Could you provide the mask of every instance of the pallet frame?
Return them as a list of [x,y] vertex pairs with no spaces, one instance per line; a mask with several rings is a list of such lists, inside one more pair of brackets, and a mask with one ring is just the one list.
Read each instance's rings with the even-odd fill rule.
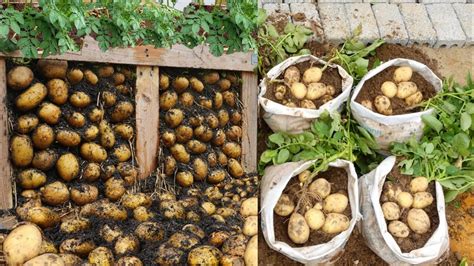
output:
[[[226,54],[219,57],[212,56],[207,46],[199,46],[191,49],[181,45],[176,45],[169,49],[149,46],[142,46],[130,48],[115,48],[105,51],[101,51],[96,41],[90,37],[86,37],[81,51],[49,56],[45,59],[57,59],[71,61],[133,65],[137,67],[136,93],[135,97],[136,103],[136,155],[140,178],[147,178],[157,167],[157,160],[159,149],[159,67],[193,68],[237,71],[241,72],[242,84],[241,95],[243,119],[242,124],[242,152],[241,161],[245,171],[250,173],[257,172],[257,125],[258,111],[257,96],[258,92],[257,75],[254,71],[256,67],[256,56],[253,52]],[[0,106],[0,210],[10,209],[14,207],[13,194],[12,166],[9,159],[9,126],[6,98],[7,91],[5,58],[22,57],[20,50],[10,53],[0,53],[0,97],[1,101]],[[5,222],[0,217],[0,228],[7,226]]]

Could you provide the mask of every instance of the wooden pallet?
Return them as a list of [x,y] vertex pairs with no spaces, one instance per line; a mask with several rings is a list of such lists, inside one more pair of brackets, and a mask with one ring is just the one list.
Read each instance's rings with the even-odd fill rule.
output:
[[[242,86],[241,99],[243,106],[242,164],[246,172],[257,172],[257,95],[258,91],[257,76],[254,70],[256,66],[255,56],[252,52],[244,53],[235,53],[218,57],[213,56],[205,45],[190,49],[178,44],[169,49],[147,46],[142,46],[131,48],[114,48],[104,52],[100,50],[96,41],[91,38],[85,38],[83,47],[80,52],[71,52],[60,55],[49,56],[48,59],[58,59],[72,61],[136,65],[137,76],[136,85],[136,155],[141,179],[148,177],[157,168],[157,157],[159,149],[159,67],[193,68],[238,71],[242,73]],[[9,126],[6,102],[6,95],[7,91],[5,58],[12,57],[22,57],[20,50],[10,53],[0,53],[0,99],[4,99],[0,105],[0,210],[13,208],[12,168],[9,158]]]

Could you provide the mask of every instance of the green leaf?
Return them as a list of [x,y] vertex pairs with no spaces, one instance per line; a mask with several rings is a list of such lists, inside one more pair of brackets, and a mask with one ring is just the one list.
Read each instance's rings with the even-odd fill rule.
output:
[[275,133],[273,134],[268,137],[269,141],[278,145],[282,145],[285,141],[285,140],[282,134],[280,133]]
[[289,160],[290,154],[289,150],[285,149],[281,149],[278,153],[277,162],[277,164],[281,164],[287,162],[288,158]]
[[434,150],[434,145],[431,143],[427,143],[425,147],[425,151],[427,154],[431,154]]
[[427,115],[422,115],[422,121],[429,127],[439,133],[442,130],[443,126],[443,125],[437,118],[430,114],[425,114]]
[[466,112],[469,114],[474,114],[474,103],[470,102],[469,101],[466,105]]
[[284,29],[284,33],[286,33],[287,34],[292,32],[295,31],[295,25],[289,22],[290,23],[287,23]]
[[456,198],[459,193],[459,191],[457,190],[449,190],[444,193],[445,201],[446,202],[450,202]]
[[7,37],[9,32],[9,29],[8,25],[0,25],[0,37],[5,38]]
[[279,35],[276,29],[273,25],[269,25],[268,28],[268,32],[269,36],[274,38],[278,38]]
[[466,156],[469,154],[468,148],[470,143],[470,141],[469,136],[462,132],[455,135],[452,142],[454,147],[461,155]]
[[461,115],[460,122],[461,128],[463,131],[467,131],[471,126],[472,122],[471,117],[467,112],[463,112]]
[[266,150],[261,154],[260,161],[266,164],[267,163],[271,162],[271,161],[277,154],[277,150]]

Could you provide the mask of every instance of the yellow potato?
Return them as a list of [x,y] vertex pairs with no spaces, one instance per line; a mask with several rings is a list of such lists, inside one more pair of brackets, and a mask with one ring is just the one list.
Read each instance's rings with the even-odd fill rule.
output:
[[68,124],[76,128],[80,128],[84,126],[86,122],[86,119],[84,115],[78,112],[74,112],[68,116],[67,119]]
[[417,177],[411,180],[410,185],[410,191],[413,193],[426,191],[428,187],[428,179],[425,177],[420,177],[422,176],[418,177]]
[[46,87],[41,83],[35,83],[25,91],[18,96],[15,101],[15,106],[21,111],[28,111],[33,109],[39,105],[45,98],[47,95],[48,91]]
[[216,247],[210,246],[200,246],[196,248],[195,248],[189,252],[187,260],[187,264],[191,266],[206,265],[219,265],[219,261],[222,256],[222,252],[218,249]]
[[231,91],[225,91],[222,93],[223,97],[223,98],[226,104],[231,107],[235,107],[236,105],[236,95]]
[[325,222],[325,218],[324,213],[320,210],[318,210],[313,208],[306,211],[306,212],[304,216],[307,223],[311,230],[319,230],[323,226]]
[[114,201],[119,199],[125,194],[126,190],[125,188],[123,179],[113,177],[113,178],[108,179],[105,183],[105,194],[109,199]]
[[42,75],[46,78],[49,79],[60,78],[62,79],[66,77],[66,73],[67,71],[68,65],[67,61],[61,60],[40,59],[37,63],[37,68]]
[[33,151],[33,144],[30,138],[26,135],[18,135],[11,138],[10,144],[11,158],[14,165],[20,167],[26,167],[32,162],[34,154]]
[[160,212],[168,219],[183,219],[185,215],[185,210],[181,202],[179,202],[175,200],[165,200],[160,202]]
[[190,84],[192,89],[197,92],[200,93],[204,90],[204,86],[202,82],[198,79],[194,77],[193,76],[190,80]]
[[292,94],[296,99],[300,99],[300,100],[305,98],[307,94],[308,90],[306,86],[302,83],[296,82],[294,83],[293,83],[290,89],[290,90]]
[[134,129],[131,125],[127,124],[119,124],[115,126],[114,125],[114,130],[117,135],[126,140],[130,140],[134,135]]
[[124,74],[122,73],[114,73],[113,78],[112,76],[114,83],[115,87],[116,86],[120,85],[124,83],[126,78]]
[[98,127],[94,125],[89,125],[85,130],[83,136],[84,140],[89,141],[95,140],[99,134],[99,129]]
[[423,99],[423,94],[419,91],[417,91],[417,92],[409,96],[405,99],[405,103],[406,102],[408,106],[411,106],[419,104]]
[[45,253],[32,259],[28,261],[23,265],[26,266],[38,266],[42,265],[55,266],[66,266],[66,265],[62,258],[58,255],[54,253]]
[[22,219],[33,223],[41,227],[42,228],[47,228],[56,226],[60,221],[60,217],[59,214],[52,210],[46,207],[40,206],[34,206],[36,207],[31,207],[26,209],[25,217],[21,217]]
[[293,213],[295,206],[295,204],[287,194],[282,194],[279,199],[276,205],[275,206],[274,211],[277,215],[285,217],[291,215],[289,214]]
[[92,85],[96,85],[97,84],[99,79],[98,78],[96,74],[90,70],[85,70],[84,72],[84,76],[87,82]]
[[387,115],[391,115],[392,113],[392,108],[391,103],[389,98],[385,96],[380,95],[375,98],[374,103],[376,109],[380,114]]
[[410,193],[406,192],[402,192],[398,194],[397,199],[397,203],[401,206],[399,207],[405,208],[409,208],[412,206],[413,202],[413,197]]
[[328,234],[337,234],[342,232],[348,229],[350,225],[350,221],[348,217],[342,214],[338,213],[329,213],[326,217],[325,222],[322,228],[322,231]]
[[116,104],[117,98],[115,94],[109,91],[103,91],[101,95],[102,101],[105,107],[110,107]]
[[183,92],[179,97],[179,102],[185,107],[191,107],[194,103],[194,97],[191,93],[187,92]]
[[30,132],[38,126],[39,120],[34,114],[27,114],[19,117],[15,125],[15,129],[18,133],[25,134],[29,133]]
[[141,222],[145,222],[148,221],[154,217],[155,217],[155,214],[150,211],[145,207],[141,206],[139,206],[133,210],[133,215],[134,219]]
[[80,149],[80,153],[83,158],[89,161],[99,163],[105,161],[107,158],[107,153],[105,149],[101,146],[95,143],[89,142],[90,143],[85,143],[81,145]]
[[99,124],[100,142],[101,146],[105,148],[111,148],[114,146],[116,141],[114,133],[111,127],[107,121],[106,120],[102,120]]
[[322,83],[309,83],[307,88],[307,92],[305,96],[305,97],[310,100],[314,100],[318,99],[327,94],[327,88],[326,84]]
[[81,138],[79,134],[74,131],[70,130],[59,130],[56,135],[56,139],[59,144],[66,147],[74,147],[79,145],[81,141]]
[[168,110],[174,107],[176,104],[178,100],[178,96],[176,92],[172,91],[165,91],[164,93],[160,94],[159,101],[159,103],[160,109],[164,110]]
[[228,142],[224,144],[222,150],[226,156],[230,157],[231,158],[237,159],[240,157],[241,153],[241,146],[238,144],[234,142]]
[[184,113],[182,110],[178,109],[171,109],[165,113],[165,121],[169,127],[174,128],[175,128],[180,125],[184,118]]
[[416,83],[407,81],[405,82],[401,82],[398,84],[398,88],[396,96],[401,99],[405,99],[412,95],[416,93],[418,89]]
[[61,109],[57,106],[51,103],[46,103],[41,104],[38,110],[38,117],[48,124],[53,125],[57,124],[61,115]]
[[53,104],[61,105],[66,103],[68,99],[68,86],[66,82],[61,79],[52,79],[47,82],[46,86],[48,90],[48,96],[51,102],[55,103]]
[[70,102],[72,106],[79,108],[84,108],[88,106],[91,102],[91,98],[90,97],[87,93],[80,91],[76,91],[70,96],[69,101]]
[[112,266],[114,265],[114,259],[112,251],[105,247],[98,247],[91,251],[88,256],[88,261],[91,265]]
[[244,225],[242,230],[243,234],[250,237],[258,234],[258,216],[250,216],[245,219]]
[[47,149],[48,150],[43,150],[35,152],[32,162],[33,167],[43,171],[46,171],[52,168],[55,164],[57,159],[57,155],[55,151]]
[[288,235],[292,242],[296,244],[303,244],[307,242],[309,238],[310,230],[310,229],[304,217],[300,214],[296,212],[290,216],[290,217],[288,225]]
[[405,238],[409,236],[410,231],[408,227],[405,223],[398,221],[391,221],[388,226],[388,231],[395,237],[401,238]]
[[7,265],[21,265],[25,262],[39,255],[40,253],[42,240],[43,238],[41,230],[37,226],[33,224],[25,224],[17,227],[10,232],[3,242],[3,251]]
[[125,144],[121,144],[113,150],[113,154],[116,159],[120,162],[124,162],[129,160],[131,158],[132,154],[132,153],[129,147]]
[[90,111],[88,115],[89,119],[92,122],[99,122],[103,119],[104,113],[104,111],[103,110],[96,107]]
[[207,146],[203,143],[197,140],[191,140],[186,143],[187,150],[188,150],[193,154],[200,154],[204,153],[207,149]]
[[384,95],[389,98],[390,98],[394,97],[397,93],[398,87],[397,89],[397,85],[393,82],[389,81],[385,81],[381,86],[381,90]]
[[217,83],[219,81],[220,77],[219,73],[215,72],[210,72],[203,76],[204,83],[205,82],[207,84],[212,84],[210,85]]
[[127,119],[132,115],[134,111],[134,107],[132,103],[127,101],[120,101],[114,108],[112,112],[111,117],[112,122],[121,122]]
[[87,181],[89,182],[93,182],[97,180],[100,177],[101,173],[100,165],[96,163],[88,163],[84,168],[82,175],[82,178]]
[[60,253],[71,253],[81,257],[84,257],[88,255],[96,246],[93,240],[84,240],[77,238],[73,238],[65,240],[60,244],[59,250],[60,248]]
[[414,194],[412,207],[415,208],[422,209],[427,207],[433,203],[434,199],[431,193],[427,192],[418,192]]
[[326,179],[322,178],[318,178],[312,182],[309,187],[309,191],[317,196],[321,199],[324,199],[330,194],[331,190],[331,185]]
[[193,177],[192,173],[188,171],[183,171],[185,172],[178,172],[176,175],[176,179],[177,183],[183,187],[188,187],[192,185],[194,180]]
[[429,231],[431,225],[429,217],[425,211],[421,209],[413,208],[414,209],[410,209],[407,216],[407,220],[409,228],[418,234],[423,234]]
[[143,266],[143,265],[142,261],[138,258],[133,256],[124,256],[126,257],[122,257],[117,261],[117,265],[120,266]]
[[395,71],[393,75],[393,79],[396,83],[409,81],[411,79],[413,72],[412,68],[408,66],[401,66],[403,67],[398,67]]
[[46,203],[46,204],[54,206],[61,205],[69,201],[70,195],[68,188],[65,184],[59,181],[55,181],[55,182],[48,184],[44,186],[40,189],[42,202]]
[[324,203],[323,210],[327,213],[342,213],[347,208],[348,204],[348,199],[346,195],[339,193],[335,193],[328,196],[324,199]]
[[96,187],[92,185],[85,184],[81,184],[79,187],[75,187],[71,189],[70,196],[71,200],[76,204],[80,206],[88,204],[96,201],[99,193],[97,187]]
[[181,93],[185,91],[189,86],[189,80],[185,77],[178,77],[174,79],[172,83],[174,88],[175,89],[177,93]]
[[321,80],[322,74],[323,74],[321,69],[317,67],[311,67],[304,71],[303,76],[303,82],[307,84],[318,82]]
[[90,223],[88,219],[80,217],[76,217],[78,218],[73,218],[67,219],[62,221],[60,228],[61,232],[68,233],[66,234],[74,233],[88,229],[90,227]]
[[80,69],[74,68],[67,73],[67,78],[70,84],[74,85],[77,84],[83,80],[84,74]]
[[291,86],[292,84],[300,81],[300,74],[301,76],[299,69],[295,66],[291,66],[287,68],[284,73],[284,77],[285,83]]
[[66,153],[62,155],[61,155],[58,160],[56,164],[56,168],[59,176],[66,181],[70,181],[77,177],[79,173],[79,164],[78,160],[74,154],[70,153]]
[[221,91],[225,91],[229,89],[230,89],[231,85],[231,81],[228,79],[224,78],[224,79],[219,80],[218,85]]
[[208,182],[212,184],[216,184],[219,183],[225,179],[226,175],[225,171],[223,170],[215,170],[211,172],[208,177]]
[[152,201],[149,195],[148,195],[144,193],[130,193],[124,195],[121,202],[124,207],[128,209],[134,209],[140,206],[144,206],[148,207],[151,205]]
[[117,240],[114,247],[115,253],[120,256],[129,253],[136,252],[139,248],[139,242],[138,240],[134,235],[130,234],[131,235],[120,236]]
[[169,87],[169,76],[168,76],[164,74],[160,74],[159,81],[159,89],[162,90],[167,90]]
[[45,149],[49,147],[54,141],[55,137],[54,132],[52,128],[46,124],[41,124],[33,131],[32,136],[32,141],[35,148],[40,149]]
[[34,75],[30,68],[29,68],[25,66],[16,66],[8,72],[7,77],[7,83],[8,87],[15,90],[19,90],[27,88],[31,83],[33,81]]
[[384,216],[385,219],[389,221],[399,219],[400,215],[400,209],[398,205],[396,203],[392,202],[386,202],[382,204],[382,209]]
[[104,65],[98,69],[98,76],[102,78],[106,78],[111,77],[114,73],[115,72],[113,66],[108,65]]
[[187,164],[190,160],[190,156],[183,145],[179,144],[175,144],[175,145],[171,147],[170,151],[174,158],[179,162]]
[[228,160],[228,165],[227,165],[229,172],[230,173],[232,177],[237,178],[241,177],[244,175],[244,171],[243,168],[240,163],[236,160],[232,158]]
[[175,171],[177,162],[176,161],[173,156],[168,156],[165,158],[164,167],[164,171],[167,176],[173,176]]
[[20,185],[23,189],[34,189],[39,187],[45,184],[46,182],[47,177],[42,171],[35,169],[30,168],[30,169],[23,170],[19,173],[17,178]]
[[[222,107],[224,100],[223,96],[220,92],[216,92],[216,95],[215,93],[213,101],[214,107],[216,109],[220,109]],[[211,108],[212,106],[212,102],[211,104],[207,106],[207,108]]]
[[110,243],[114,242],[117,238],[123,234],[123,233],[119,226],[110,226],[106,224],[100,229],[99,233],[102,238],[107,242]]
[[208,166],[204,160],[200,158],[196,158],[193,162],[194,178],[199,181],[201,181],[205,180],[208,174]]

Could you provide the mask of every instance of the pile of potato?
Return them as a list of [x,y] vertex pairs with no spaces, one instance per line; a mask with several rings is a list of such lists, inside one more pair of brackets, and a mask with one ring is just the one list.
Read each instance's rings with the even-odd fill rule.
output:
[[[319,230],[327,234],[338,234],[348,229],[350,224],[350,218],[342,213],[348,208],[349,201],[347,196],[342,192],[336,192],[331,194],[331,184],[325,178],[316,178],[309,186],[310,199],[316,199],[316,202],[310,206],[305,206],[301,208],[304,214],[301,214],[295,210],[297,199],[293,199],[290,194],[282,194],[279,199],[274,209],[275,214],[284,217],[290,216],[288,226],[288,237],[296,244],[305,244],[309,239],[310,233]],[[304,170],[298,177],[302,184],[312,173],[308,170]]]
[[284,84],[277,85],[274,90],[274,96],[277,101],[288,107],[297,107],[311,109],[317,109],[318,105],[316,101],[318,101],[323,104],[331,100],[335,97],[336,92],[335,88],[331,85],[320,82],[323,72],[321,68],[317,67],[310,67],[304,71],[302,76],[297,66],[289,66],[284,73]]
[[[418,234],[425,234],[430,230],[431,224],[430,219],[427,213],[424,209],[428,207],[433,203],[434,199],[433,195],[427,191],[429,182],[425,177],[416,177],[410,181],[409,191],[403,191],[400,186],[389,181],[385,183],[381,198],[383,215],[388,224],[388,230],[392,236],[398,239],[401,238],[407,238],[411,233]],[[407,212],[406,223],[400,221],[404,212]]]
[[226,73],[210,72],[204,74],[200,73],[193,75],[185,75],[181,73],[174,77],[168,73],[160,74],[160,128],[161,136],[160,140],[163,146],[164,154],[161,159],[161,163],[164,175],[175,179],[177,183],[183,187],[188,187],[197,181],[206,181],[212,184],[217,184],[223,181],[228,176],[239,178],[243,176],[244,172],[240,162],[242,152],[240,142],[242,135],[242,115],[240,111],[239,100],[240,81],[235,75]]
[[373,110],[373,106],[375,106],[375,110],[379,113],[385,115],[391,115],[393,111],[392,109],[391,98],[396,97],[405,101],[406,105],[410,107],[420,103],[423,98],[422,92],[418,90],[417,84],[409,80],[412,78],[413,71],[411,67],[407,66],[403,66],[396,69],[393,75],[393,81],[385,81],[381,86],[381,91],[383,95],[376,96],[373,103],[369,100],[365,100],[361,102],[362,105],[371,110]]

